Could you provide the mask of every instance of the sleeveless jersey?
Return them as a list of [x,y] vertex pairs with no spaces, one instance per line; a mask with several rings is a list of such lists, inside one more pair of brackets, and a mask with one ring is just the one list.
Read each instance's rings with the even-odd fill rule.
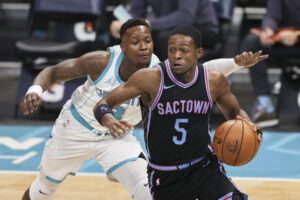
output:
[[161,79],[160,88],[152,106],[146,108],[141,102],[143,119],[145,131],[145,140],[150,162],[154,164],[163,165],[175,165],[191,161],[202,156],[211,151],[210,145],[211,143],[211,137],[208,122],[208,116],[212,107],[213,103],[210,93],[208,73],[206,67],[201,65],[196,67],[194,79],[190,82],[186,84],[178,81],[172,74],[168,59],[164,62],[156,66],[161,72]]
[[[115,88],[120,85],[124,83],[119,76],[119,68],[124,54],[121,50],[120,46],[118,45],[109,48],[111,54],[109,62],[105,69],[95,82],[93,81],[90,76],[87,76],[86,82],[74,91],[71,97],[72,102],[71,107],[71,111],[74,117],[83,125],[87,128],[94,131],[103,133],[109,130],[105,127],[101,126],[94,116],[93,110],[95,105],[100,99],[104,97],[109,93]],[[121,119],[126,121],[135,126],[141,120],[140,103],[139,98],[137,97],[126,102],[113,110],[115,117],[119,120]],[[159,59],[153,53],[149,65],[149,66],[153,66],[159,63]]]

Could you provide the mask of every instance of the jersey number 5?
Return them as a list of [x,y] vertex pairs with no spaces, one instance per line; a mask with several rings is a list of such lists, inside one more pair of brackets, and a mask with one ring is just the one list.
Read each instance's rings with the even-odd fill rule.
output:
[[186,140],[187,132],[184,128],[179,127],[180,123],[188,123],[188,119],[176,119],[175,125],[174,127],[177,132],[182,133],[181,138],[182,139],[177,139],[181,137],[179,136],[173,136],[173,141],[176,145],[180,145],[184,144]]

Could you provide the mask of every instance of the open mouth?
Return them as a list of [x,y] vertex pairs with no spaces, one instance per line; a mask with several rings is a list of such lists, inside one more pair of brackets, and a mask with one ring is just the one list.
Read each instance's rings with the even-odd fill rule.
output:
[[182,65],[178,63],[174,63],[173,67],[174,66],[176,68],[182,67]]

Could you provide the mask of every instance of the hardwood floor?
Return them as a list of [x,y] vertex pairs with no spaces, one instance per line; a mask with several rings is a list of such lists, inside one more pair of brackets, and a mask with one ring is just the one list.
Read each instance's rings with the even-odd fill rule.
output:
[[[80,174],[74,177],[70,176],[64,181],[53,196],[52,200],[125,200],[129,200],[132,198],[121,184],[109,181],[105,176],[99,175],[86,175]],[[259,179],[233,178],[234,183],[238,186],[239,189],[249,195],[249,200],[300,200],[300,180],[268,179]],[[35,178],[36,174],[28,173],[27,174],[21,173],[10,173],[0,172],[0,199],[11,200],[20,200],[24,192]]]

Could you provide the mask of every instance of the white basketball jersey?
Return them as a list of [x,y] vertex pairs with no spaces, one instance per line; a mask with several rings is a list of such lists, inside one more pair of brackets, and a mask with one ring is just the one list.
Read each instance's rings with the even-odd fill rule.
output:
[[[87,128],[91,130],[102,132],[108,132],[107,128],[100,125],[98,121],[95,119],[93,111],[95,105],[100,99],[104,97],[109,93],[115,88],[120,85],[124,83],[119,76],[119,68],[124,54],[121,50],[120,45],[115,45],[117,46],[109,47],[111,54],[109,62],[105,69],[95,82],[93,81],[90,76],[87,76],[87,81],[82,85],[76,89],[73,93],[71,97],[72,102],[71,107],[71,111],[73,115],[76,119],[78,121]],[[135,125],[140,122],[141,118],[140,104],[139,97],[137,97],[126,102],[113,110],[115,118],[119,120],[121,119],[126,121],[133,125]],[[149,67],[153,66],[159,63],[159,59],[153,53],[150,62]]]

